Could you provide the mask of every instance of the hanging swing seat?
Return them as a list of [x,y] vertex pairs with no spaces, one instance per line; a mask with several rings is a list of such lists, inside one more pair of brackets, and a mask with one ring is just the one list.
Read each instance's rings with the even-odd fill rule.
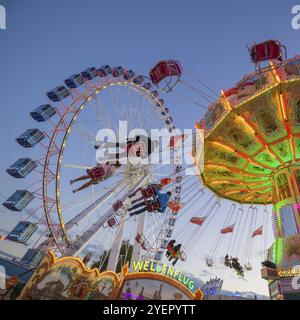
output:
[[118,200],[113,204],[113,209],[116,214],[116,215],[121,216],[125,216],[127,214],[127,210],[124,205],[122,201]]
[[105,171],[103,167],[99,165],[95,167],[87,170],[88,175],[94,180],[98,180],[102,179],[105,175]]
[[238,270],[236,270],[238,276],[244,277],[244,270],[242,269]]
[[187,259],[187,257],[185,253],[181,251],[179,253],[179,257],[181,261],[186,261]]
[[174,76],[180,77],[182,73],[182,68],[179,61],[173,60],[162,60],[155,65],[150,72],[150,77],[154,85],[155,84],[156,85],[161,81],[167,77]]
[[175,85],[176,85],[180,78],[182,73],[182,68],[180,62],[175,60],[163,60],[156,64],[152,69],[149,74],[151,80],[154,85],[158,85],[162,80],[166,79],[165,87],[161,90],[168,92],[170,92]]
[[112,217],[108,219],[107,223],[110,228],[115,227],[117,224],[117,219],[114,217]]
[[149,186],[141,188],[141,191],[140,191],[144,200],[149,200],[147,199],[155,198],[157,195],[155,188],[151,186]]
[[169,261],[175,260],[172,263],[173,267],[179,260],[182,261],[186,261],[186,259],[187,259],[185,254],[180,249],[178,250],[171,250],[171,252],[169,252],[169,256],[167,254],[168,259],[169,258]]
[[207,258],[206,261],[206,265],[209,267],[213,267],[214,265],[213,259],[209,258]]
[[251,264],[250,263],[246,263],[244,266],[246,271],[252,271],[253,268]]
[[225,266],[231,268],[232,268],[232,266],[229,260],[227,260],[229,261],[225,260],[224,263]]
[[154,212],[158,211],[161,207],[161,205],[158,199],[153,199],[155,200],[148,201],[146,207],[147,205],[147,211],[150,212]]
[[151,246],[149,246],[144,238],[144,236],[142,234],[138,233],[135,238],[136,242],[139,243],[142,249],[147,251],[148,249],[149,251],[149,247]]
[[174,213],[178,213],[178,211],[182,208],[182,204],[180,202],[176,201],[169,201],[168,206],[173,212]]
[[255,45],[250,49],[250,53],[252,61],[252,62],[256,63],[269,60],[276,60],[281,61],[283,60],[283,56],[282,49],[283,47],[280,42],[274,40],[270,40]]
[[[116,214],[115,214],[109,218],[106,223],[107,225],[104,226],[104,228],[110,227],[108,228],[114,228],[118,226],[122,223],[124,223],[124,221],[120,220]],[[126,218],[125,222],[127,220]]]

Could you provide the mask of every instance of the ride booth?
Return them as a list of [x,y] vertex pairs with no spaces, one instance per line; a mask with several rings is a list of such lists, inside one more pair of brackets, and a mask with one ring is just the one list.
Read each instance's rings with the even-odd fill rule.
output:
[[[156,269],[149,262],[139,262],[135,268],[136,272],[129,272],[128,263],[123,267],[121,273],[117,274],[110,271],[101,272],[97,269],[88,269],[80,258],[70,257],[57,258],[53,253],[49,252],[42,261],[36,270],[26,284],[17,300],[201,300],[203,295],[200,289],[195,289],[189,279],[189,284],[194,290],[190,290],[180,277],[183,279],[183,275],[176,269],[173,274],[177,271],[176,277],[162,272],[162,267],[160,272]],[[152,266],[152,271],[148,268]],[[164,272],[168,272],[167,267]]]

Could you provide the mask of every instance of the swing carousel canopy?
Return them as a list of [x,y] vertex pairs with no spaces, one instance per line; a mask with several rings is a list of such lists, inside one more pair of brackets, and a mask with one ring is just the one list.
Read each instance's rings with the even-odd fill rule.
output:
[[[218,100],[210,106],[203,119],[195,127],[204,130],[205,139],[204,156],[205,162],[201,177],[203,183],[221,197],[242,203],[268,204],[273,202],[273,182],[274,174],[283,168],[288,167],[292,164],[297,164],[300,159],[300,55],[283,63],[276,61],[270,62],[270,66],[258,72],[247,75],[233,88],[223,92]],[[200,167],[200,163],[197,163],[197,155],[194,153],[196,165]]]

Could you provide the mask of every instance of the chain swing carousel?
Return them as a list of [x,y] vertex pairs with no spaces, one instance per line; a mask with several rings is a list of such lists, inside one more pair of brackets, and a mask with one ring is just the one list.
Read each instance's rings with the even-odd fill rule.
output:
[[[259,205],[273,205],[273,212],[272,217],[275,240],[268,253],[268,260],[263,263],[265,267],[262,271],[263,277],[268,280],[270,287],[274,281],[280,282],[278,274],[271,270],[290,269],[300,263],[299,249],[294,244],[299,241],[300,221],[299,209],[300,189],[300,55],[286,61],[283,48],[279,42],[271,40],[252,47],[250,51],[252,61],[255,63],[255,72],[246,76],[231,89],[224,91],[218,100],[212,104],[202,120],[195,125],[199,129],[203,129],[205,133],[205,167],[200,177],[204,185],[220,197],[242,204]],[[262,230],[258,229],[257,234]]]
[[[202,120],[195,125],[198,135],[203,129],[205,138],[204,161],[205,165],[200,177],[203,186],[213,192],[216,196],[215,203],[220,206],[223,198],[241,205],[233,219],[234,210],[229,209],[228,220],[212,248],[210,256],[206,260],[208,266],[212,267],[223,234],[232,234],[227,251],[238,252],[236,246],[244,233],[248,235],[248,244],[242,253],[245,270],[251,271],[252,267],[250,262],[253,249],[253,238],[264,234],[264,250],[267,242],[267,229],[269,222],[268,205],[273,205],[272,222],[275,242],[268,251],[267,260],[263,262],[263,266],[287,269],[299,264],[300,257],[298,248],[300,227],[299,204],[300,170],[299,166],[300,146],[300,55],[288,60],[286,49],[279,41],[271,40],[251,46],[249,50],[251,60],[255,66],[255,71],[247,75],[232,88],[225,90],[215,100],[216,93],[193,74],[185,70],[185,74],[201,85],[201,90],[183,79],[181,64],[175,60],[161,61],[150,72],[151,81],[158,86],[161,91],[173,93],[200,107],[207,108],[198,101],[209,102],[208,110]],[[184,233],[179,234],[180,242],[186,242],[185,247],[193,247],[207,226],[209,213],[202,212],[200,216],[192,217],[190,222],[197,226],[196,237],[190,236],[190,228],[186,227]],[[195,100],[179,92],[182,84],[198,96]],[[200,168],[202,164],[198,158],[198,154],[194,154],[196,167]],[[259,212],[263,215],[261,225],[256,224]],[[269,280],[273,278],[264,274],[268,270],[262,270],[263,277]],[[181,198],[186,198],[184,192]],[[264,208],[258,212],[259,207]]]
[[[248,244],[242,253],[245,270],[250,271],[254,237],[264,234],[264,249],[266,248],[269,219],[268,209],[263,209],[262,225],[257,225],[258,207],[269,205],[273,205],[272,219],[275,242],[269,250],[267,260],[263,262],[262,276],[270,281],[276,279],[282,268],[288,270],[299,263],[299,167],[299,111],[300,105],[299,94],[300,56],[286,60],[286,49],[278,41],[270,40],[253,46],[250,50],[251,59],[255,66],[255,72],[246,76],[232,88],[221,93],[215,101],[215,92],[192,74],[187,74],[203,86],[201,90],[183,80],[180,65],[175,60],[161,61],[150,73],[154,84],[162,81],[161,90],[179,95],[198,106],[206,108],[199,101],[199,96],[205,101],[210,103],[208,110],[202,120],[196,124],[196,129],[204,129],[205,141],[205,167],[200,177],[203,185],[217,195],[219,200],[214,201],[219,204],[224,198],[241,204],[235,219],[229,217],[234,213],[228,213],[229,223],[225,223],[206,261],[211,268],[223,234],[232,234],[228,249],[237,254],[239,250],[235,248],[244,233],[248,235]],[[182,233],[179,238],[189,246],[193,246],[208,224],[207,213],[202,214],[191,219],[191,223],[198,225],[195,237],[184,237]],[[196,101],[179,93],[180,84],[187,86],[198,95]],[[173,77],[165,79],[162,75],[166,65],[169,69],[169,75]],[[200,168],[202,163],[198,163],[197,154],[194,154],[196,166]],[[236,263],[237,271],[241,275],[240,263]],[[272,271],[277,267],[279,271],[275,277]],[[227,254],[225,264],[230,262]],[[190,234],[187,227],[184,233]],[[244,210],[243,205],[249,208]],[[248,216],[250,221],[247,227]],[[204,93],[203,88],[208,89]]]

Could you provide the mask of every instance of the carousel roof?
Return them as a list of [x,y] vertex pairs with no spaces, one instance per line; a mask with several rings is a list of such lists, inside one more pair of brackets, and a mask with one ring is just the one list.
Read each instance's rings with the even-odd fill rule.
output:
[[222,93],[221,97],[213,104],[209,108],[204,117],[196,126],[199,129],[204,129],[205,144],[204,151],[204,169],[200,175],[203,183],[221,197],[226,198],[242,203],[250,203],[263,204],[272,203],[272,177],[275,172],[283,167],[300,160],[300,56],[295,57],[283,63],[276,62],[259,72],[245,76],[235,87]]

